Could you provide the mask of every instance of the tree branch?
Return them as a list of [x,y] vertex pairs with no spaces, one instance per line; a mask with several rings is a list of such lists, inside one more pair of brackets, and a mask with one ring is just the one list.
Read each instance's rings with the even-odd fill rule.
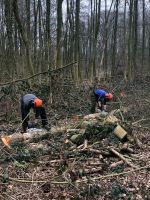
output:
[[55,69],[48,71],[50,70],[43,71],[45,72],[40,72],[33,75],[25,78],[19,79],[4,83],[0,83],[0,86],[8,85],[14,83],[22,81],[28,80],[36,76],[38,76],[42,74],[55,72],[63,69],[69,67],[69,66],[74,64],[78,62],[79,61],[74,61],[76,62],[73,62],[59,68]]

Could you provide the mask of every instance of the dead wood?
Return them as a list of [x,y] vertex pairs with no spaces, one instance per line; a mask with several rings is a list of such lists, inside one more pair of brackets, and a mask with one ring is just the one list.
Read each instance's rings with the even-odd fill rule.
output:
[[61,67],[59,67],[56,69],[51,70],[47,70],[43,72],[41,72],[34,74],[31,76],[25,78],[19,79],[4,83],[0,83],[0,86],[8,85],[14,83],[27,80],[31,79],[42,74],[46,74],[47,73],[51,74],[53,72],[59,71],[65,68],[69,67],[74,64],[78,62],[79,61],[74,61],[76,62],[73,62]]
[[125,162],[130,166],[133,168],[139,168],[137,166],[133,164],[128,160],[121,154],[114,149],[112,148],[110,148],[110,151],[113,153],[118,157]]
[[98,167],[96,168],[84,169],[83,172],[85,174],[91,174],[96,173],[103,170],[102,169],[101,167]]
[[120,146],[120,151],[125,151],[130,153],[134,153],[134,151],[129,145],[129,143],[124,143],[124,144]]
[[123,164],[124,162],[122,159],[121,161],[115,162],[110,165],[110,168],[114,168],[118,166],[119,165]]
[[114,130],[114,134],[120,139],[122,140],[127,136],[127,132],[119,125],[117,125],[117,126]]
[[12,146],[30,143],[36,141],[40,141],[38,140],[45,139],[47,136],[48,138],[49,133],[46,130],[42,129],[35,129],[37,130],[32,130],[32,131],[21,134],[22,133],[15,133],[11,135],[7,136],[3,136],[1,137],[2,141],[5,145]]
[[52,127],[50,132],[52,133],[50,134],[55,134],[53,135],[58,134],[59,135],[60,133],[60,135],[67,131],[67,127],[65,126],[61,126],[63,127]]
[[85,120],[89,120],[92,119],[90,120],[94,119],[103,120],[105,116],[105,115],[102,114],[102,111],[101,113],[97,113],[91,114],[84,116],[83,120],[84,119]]
[[139,148],[143,147],[142,146],[142,143],[138,138],[136,134],[133,134],[134,141]]
[[93,153],[98,154],[103,158],[103,154],[105,156],[110,156],[110,153],[107,151],[101,151],[96,149],[88,148],[85,148],[81,149],[74,149],[73,153],[74,152],[80,153],[85,152],[89,152]]

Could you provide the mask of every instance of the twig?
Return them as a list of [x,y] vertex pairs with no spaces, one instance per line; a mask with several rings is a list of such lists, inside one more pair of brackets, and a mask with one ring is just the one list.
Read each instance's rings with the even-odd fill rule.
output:
[[[146,166],[135,169],[128,171],[119,173],[115,173],[102,176],[93,178],[89,180],[93,181],[106,178],[118,176],[131,173],[134,172],[144,169],[146,169],[150,167],[150,163],[149,165],[146,165]],[[15,178],[9,177],[9,180],[16,182],[25,183],[33,183],[33,181],[31,180],[24,180],[20,179],[22,180]],[[69,182],[65,181],[60,181],[62,182],[56,181],[52,181],[49,183],[54,184],[70,184]],[[45,183],[48,181],[46,180],[44,181],[34,181],[34,183]],[[78,183],[87,181],[87,179],[85,180],[77,180],[76,182]],[[0,177],[3,177],[2,173],[1,175],[0,173]]]
[[32,183],[29,190],[28,200],[30,200],[31,190],[31,189],[33,185],[34,181],[33,182],[34,175],[36,171],[34,171],[32,175]]
[[122,160],[124,161],[130,166],[137,169],[138,167],[133,164],[127,160],[124,156],[112,148],[110,148],[110,151],[114,153],[116,155]]
[[37,73],[31,76],[25,78],[19,79],[4,83],[0,83],[0,86],[8,85],[14,83],[27,80],[32,78],[36,76],[38,76],[42,74],[49,73],[53,72],[58,71],[65,68],[78,62],[79,61],[75,61],[75,62],[70,63],[62,67],[52,70],[45,70],[47,71]]
[[121,114],[122,121],[124,121],[124,118],[122,113],[121,110],[122,103],[119,97],[118,97],[120,109],[119,110],[120,116]]
[[[89,180],[93,181],[106,178],[118,176],[131,173],[137,171],[144,169],[146,169],[150,167],[150,165],[146,165],[146,166],[135,169],[128,171],[119,173],[115,173],[102,176],[93,178]],[[85,180],[77,180],[76,182],[78,183],[87,181],[87,179]]]
[[145,121],[150,120],[149,118],[147,119],[142,118],[142,119],[139,120],[132,123],[132,125],[134,125],[142,121]]

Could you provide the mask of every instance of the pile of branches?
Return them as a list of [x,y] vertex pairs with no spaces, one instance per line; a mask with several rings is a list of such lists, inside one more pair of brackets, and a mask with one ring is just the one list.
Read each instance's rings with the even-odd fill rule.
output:
[[[89,187],[88,194],[93,195],[99,195],[101,192],[99,181],[103,181],[128,174],[130,174],[141,170],[145,173],[148,173],[147,169],[149,169],[150,165],[148,161],[149,158],[143,158],[139,159],[138,150],[141,146],[141,143],[137,137],[133,133],[134,126],[118,118],[118,112],[117,110],[110,113],[97,113],[85,116],[79,115],[74,116],[68,121],[64,120],[60,122],[59,126],[52,127],[50,131],[42,131],[38,134],[34,133],[34,130],[20,137],[20,133],[16,133],[8,136],[11,138],[10,147],[9,148],[1,144],[1,164],[13,162],[13,166],[8,169],[7,174],[3,168],[0,173],[1,181],[8,184],[12,183],[16,185],[17,189],[19,189],[18,184],[26,184],[26,188],[31,184],[37,185],[42,183],[42,192],[50,194],[49,198],[51,197],[60,198],[72,195],[74,196],[73,191],[78,190],[79,194],[78,197],[85,197],[87,194],[87,185]],[[30,178],[32,174],[30,167],[31,163],[36,167],[36,173],[33,180]],[[15,176],[13,171],[11,170],[14,165],[16,169],[23,169],[24,173],[20,171],[20,176]],[[31,172],[30,176],[24,175]],[[65,192],[61,192],[63,187]],[[82,188],[81,191],[77,188]],[[45,173],[42,171],[46,169]],[[56,191],[57,195],[53,193]]]

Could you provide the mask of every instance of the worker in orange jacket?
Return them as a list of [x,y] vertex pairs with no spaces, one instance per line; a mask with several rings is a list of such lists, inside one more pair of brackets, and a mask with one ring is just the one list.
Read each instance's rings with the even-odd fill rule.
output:
[[43,106],[43,101],[35,96],[34,94],[27,94],[25,95],[21,98],[21,106],[22,122],[22,132],[26,132],[27,128],[29,128],[29,124],[28,123],[29,119],[29,115],[30,109],[33,109],[35,113],[35,118],[38,119],[40,115],[41,121],[42,119],[42,124],[43,128],[44,128],[48,129],[47,124],[48,124],[45,108]]

